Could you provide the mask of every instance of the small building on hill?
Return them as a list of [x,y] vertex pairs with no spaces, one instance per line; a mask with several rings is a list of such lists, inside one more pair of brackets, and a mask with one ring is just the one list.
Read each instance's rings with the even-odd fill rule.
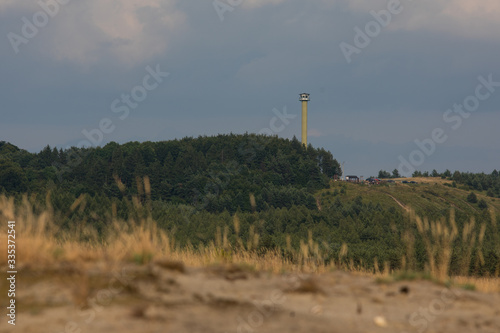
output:
[[345,177],[345,178],[347,182],[359,183],[360,181],[359,177],[358,176],[350,175],[348,176]]

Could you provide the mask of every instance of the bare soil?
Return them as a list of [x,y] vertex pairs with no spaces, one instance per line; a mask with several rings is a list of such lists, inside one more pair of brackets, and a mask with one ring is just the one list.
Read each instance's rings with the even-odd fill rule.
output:
[[[500,332],[500,294],[486,294],[455,288],[450,288],[427,281],[407,281],[380,283],[373,278],[354,275],[340,271],[316,275],[287,273],[278,275],[255,271],[250,267],[238,265],[221,265],[202,268],[186,268],[183,264],[164,260],[142,266],[127,264],[112,268],[104,264],[76,267],[69,263],[46,269],[27,267],[19,270],[16,294],[17,317],[15,327],[7,323],[4,295],[1,300],[4,311],[0,325],[0,332],[46,333],[81,332],[101,333],[116,332],[130,333],[169,332],[340,332],[430,332]],[[1,293],[6,296],[6,283],[2,280]]]

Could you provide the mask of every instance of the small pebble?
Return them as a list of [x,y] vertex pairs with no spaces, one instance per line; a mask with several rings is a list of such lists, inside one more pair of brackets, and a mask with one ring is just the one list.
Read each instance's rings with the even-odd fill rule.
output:
[[323,312],[323,310],[321,306],[319,305],[315,306],[309,311],[313,314],[316,315],[321,315]]
[[380,316],[376,316],[374,319],[374,322],[377,326],[382,327],[387,327],[388,325],[387,321],[384,317]]

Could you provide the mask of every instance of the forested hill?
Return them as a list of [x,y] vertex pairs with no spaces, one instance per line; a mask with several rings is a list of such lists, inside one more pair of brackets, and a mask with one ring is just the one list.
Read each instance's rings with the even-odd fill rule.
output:
[[39,153],[30,153],[6,142],[0,142],[0,191],[8,194],[21,193],[44,193],[49,189],[67,192],[77,197],[82,193],[117,198],[138,194],[137,180],[148,176],[151,184],[151,199],[198,205],[212,211],[250,209],[249,195],[254,194],[259,210],[270,206],[283,207],[299,204],[314,207],[313,191],[326,187],[330,178],[341,173],[339,164],[327,150],[314,148],[310,145],[306,150],[296,138],[291,140],[252,134],[238,135],[230,134],[211,137],[185,138],[181,140],[157,142],[130,142],[122,145],[112,142],[103,147],[59,150],[48,146]]

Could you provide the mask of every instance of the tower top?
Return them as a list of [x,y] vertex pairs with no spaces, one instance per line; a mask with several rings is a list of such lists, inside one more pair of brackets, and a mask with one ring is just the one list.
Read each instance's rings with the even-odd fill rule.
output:
[[300,101],[310,101],[310,94],[306,93],[301,93],[300,96]]

